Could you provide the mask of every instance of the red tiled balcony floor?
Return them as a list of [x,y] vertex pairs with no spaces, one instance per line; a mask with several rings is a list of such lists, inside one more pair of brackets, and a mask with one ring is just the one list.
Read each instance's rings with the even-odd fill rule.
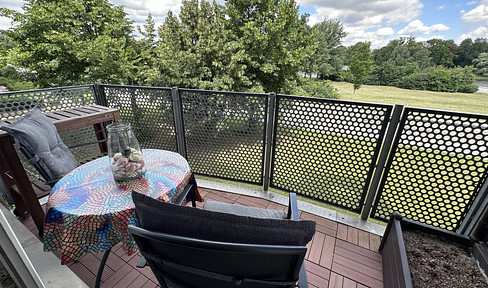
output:
[[[316,233],[307,246],[306,263],[307,275],[310,288],[345,287],[354,287],[358,288],[367,287],[383,287],[381,256],[377,251],[381,240],[379,236],[308,213],[300,211],[300,219],[308,219],[316,221]],[[101,287],[115,287],[119,288],[130,287],[159,287],[157,281],[149,267],[141,269],[134,267],[141,256],[137,253],[129,257],[124,254],[122,247],[119,243],[112,250],[103,273]],[[211,199],[229,203],[234,203],[257,207],[273,209],[287,209],[287,207],[263,199],[207,189],[199,188],[201,195],[206,199]],[[70,269],[75,273],[90,287],[94,287],[96,275],[103,253],[92,253],[84,257],[75,263],[69,264]],[[37,231],[29,217],[23,222],[35,235]],[[202,207],[204,203],[198,203],[198,207]]]

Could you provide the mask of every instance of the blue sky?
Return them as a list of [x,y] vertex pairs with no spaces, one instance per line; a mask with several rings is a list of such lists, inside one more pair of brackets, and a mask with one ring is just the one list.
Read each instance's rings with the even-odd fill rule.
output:
[[[424,41],[432,38],[451,39],[458,43],[467,38],[488,38],[488,0],[461,1],[453,0],[442,1],[438,0],[296,0],[300,6],[300,12],[310,14],[309,24],[312,25],[325,19],[337,19],[343,24],[348,35],[343,41],[344,45],[349,46],[361,41],[370,41],[373,49],[386,45],[389,41],[402,36],[415,36],[418,41]],[[136,24],[142,24],[150,11],[157,23],[162,23],[169,9],[178,14],[181,4],[181,0],[110,0],[117,5],[124,5],[129,16]],[[22,1],[18,0],[1,0],[0,7],[5,7],[21,11]],[[7,29],[11,25],[9,19],[0,17],[0,29]],[[216,1],[222,4],[223,0]]]

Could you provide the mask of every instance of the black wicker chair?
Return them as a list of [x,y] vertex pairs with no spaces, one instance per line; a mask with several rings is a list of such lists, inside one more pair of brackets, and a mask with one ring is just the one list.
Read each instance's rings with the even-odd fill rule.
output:
[[[307,236],[300,241],[300,245],[251,244],[209,240],[190,236],[193,232],[185,230],[186,236],[177,235],[170,233],[151,231],[137,226],[129,225],[129,231],[134,238],[140,250],[162,287],[211,287],[215,288],[236,286],[249,288],[282,287],[308,287],[304,259],[307,250],[306,245],[315,231],[315,221],[298,221],[298,211],[295,193],[291,193],[288,212],[274,210],[269,214],[269,210],[265,211],[265,215],[280,215],[280,211],[287,219],[275,219],[271,221],[283,221],[278,223],[281,229],[285,228],[288,222],[293,225],[284,235],[297,227],[297,224],[304,224]],[[211,211],[188,207],[175,208],[176,205],[164,207],[186,210],[191,216],[180,215],[186,219],[198,216],[197,222],[201,220],[201,214],[204,218],[221,219],[220,216],[228,217],[230,222],[239,227],[239,221],[261,221],[254,217],[242,216],[242,214],[254,215],[260,213],[259,208],[251,208],[251,213],[243,212],[243,206],[224,203],[224,209],[227,213],[215,211],[219,209],[218,204]],[[205,226],[200,229],[214,231],[209,237],[220,237],[215,235],[216,227],[209,227]],[[136,215],[141,215],[141,206],[138,207],[137,199],[133,199],[136,206]],[[221,226],[223,230],[231,231],[234,227]],[[232,213],[233,206],[240,215]],[[264,217],[258,216],[263,221],[268,221]],[[222,223],[220,224],[235,226],[231,224]],[[207,218],[205,213],[210,213]],[[180,218],[173,221],[181,221]],[[195,234],[201,233],[196,230]]]

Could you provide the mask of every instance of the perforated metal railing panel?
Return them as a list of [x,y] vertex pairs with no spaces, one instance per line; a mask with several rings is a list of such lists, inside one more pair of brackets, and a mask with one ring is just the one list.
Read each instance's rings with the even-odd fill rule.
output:
[[265,139],[267,115],[268,95],[204,91],[180,89],[186,139],[187,159],[195,173],[228,179],[258,184],[263,184],[263,170],[265,147],[264,139]]
[[[25,114],[36,105],[44,112],[48,112],[57,111],[96,103],[95,95],[92,84],[87,86],[79,86],[37,90],[2,93],[0,95],[0,110],[1,120],[13,119]],[[96,141],[96,136],[92,125],[78,129],[60,133],[60,137],[67,146]],[[97,144],[85,146],[81,148],[75,148],[71,150],[76,159],[80,162],[95,157],[101,153]],[[37,171],[33,167],[27,163],[27,160],[19,150],[15,147],[18,155],[28,175],[31,180],[41,178]]]
[[386,220],[395,210],[408,218],[449,230],[456,230],[462,222],[487,175],[488,163],[488,116],[413,108],[405,108],[386,168],[387,173],[380,185],[378,195],[371,214],[374,218]]
[[299,194],[314,199],[335,205],[358,213],[361,211],[374,166],[385,132],[392,109],[392,105],[380,105],[322,99],[277,95],[277,109],[271,180],[270,186]]
[[[96,134],[94,129],[92,125],[59,133],[62,140],[68,147],[77,145],[85,143],[89,143],[97,141]],[[101,154],[99,145],[95,143],[72,148],[70,150],[78,162],[85,162],[95,158]]]
[[158,88],[127,86],[107,85],[103,85],[105,95],[109,107],[120,109],[121,120],[131,124],[132,129],[142,148],[162,149],[177,152],[176,133],[173,114],[173,106],[170,88]]
[[35,90],[14,92],[4,93],[0,93],[0,110],[1,120],[16,118],[26,113],[35,106],[38,105],[42,111],[46,112],[60,110],[92,104],[96,104],[93,86],[82,86]]

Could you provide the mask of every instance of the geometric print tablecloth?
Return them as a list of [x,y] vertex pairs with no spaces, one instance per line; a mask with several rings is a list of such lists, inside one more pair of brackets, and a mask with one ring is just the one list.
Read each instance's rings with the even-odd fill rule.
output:
[[[129,223],[137,224],[134,214],[134,206],[131,195],[133,190],[161,200],[167,196],[171,201],[176,199],[188,183],[195,182],[194,176],[186,160],[179,154],[168,151],[152,149],[143,149],[143,157],[146,167],[146,172],[139,178],[124,182],[115,182],[107,157],[103,157],[85,164],[73,170],[58,181],[51,191],[47,205],[47,211],[44,226],[43,242],[45,251],[61,250],[61,264],[67,264],[76,260],[91,252],[102,252],[109,249],[119,242],[123,242],[123,247],[126,254],[131,255],[137,251],[136,244],[126,229]],[[196,189],[197,199],[200,198]]]

